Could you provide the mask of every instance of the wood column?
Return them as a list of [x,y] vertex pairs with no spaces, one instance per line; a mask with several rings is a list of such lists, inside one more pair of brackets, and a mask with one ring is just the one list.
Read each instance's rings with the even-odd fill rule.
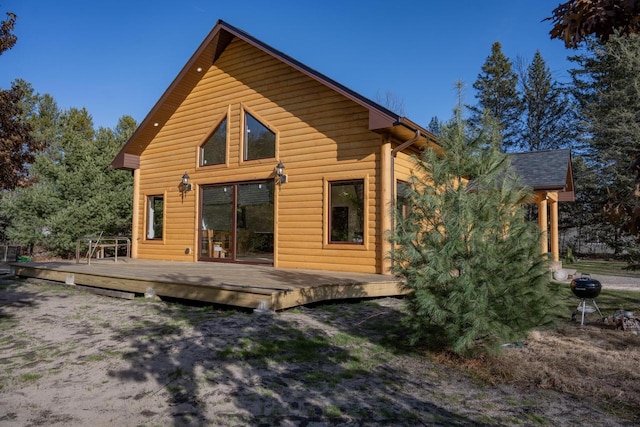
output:
[[551,250],[553,261],[560,261],[559,252],[559,247],[558,224],[558,204],[557,200],[550,200],[550,219],[551,227],[550,238]]
[[381,188],[380,195],[380,221],[381,225],[379,251],[380,262],[382,267],[381,274],[391,274],[391,258],[390,260],[391,245],[388,239],[388,234],[391,230],[391,214],[394,203],[392,199],[392,181],[391,170],[392,154],[391,141],[386,137],[381,146],[380,177]]
[[541,253],[544,254],[548,253],[548,219],[547,208],[548,210],[546,195],[542,195],[538,203],[538,222],[541,233],[540,248]]
[[132,224],[131,247],[131,258],[138,258],[138,242],[140,237],[139,234],[139,225],[140,203],[140,169],[134,169],[133,174],[133,189]]

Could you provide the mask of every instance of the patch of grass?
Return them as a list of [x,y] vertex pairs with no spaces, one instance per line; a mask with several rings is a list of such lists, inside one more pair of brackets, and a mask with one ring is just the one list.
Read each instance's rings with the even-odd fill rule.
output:
[[175,381],[175,380],[180,378],[184,376],[187,373],[180,367],[176,367],[175,369],[168,374],[168,376],[171,381]]
[[338,333],[331,338],[331,342],[335,345],[342,347],[352,347],[364,345],[368,341],[367,338],[361,337],[357,337],[349,334],[343,333]]
[[[640,383],[640,374],[637,369],[640,359],[636,350],[640,347],[640,337],[629,332],[615,329],[615,325],[601,323],[598,315],[590,314],[584,326],[580,327],[580,322],[569,322],[570,315],[575,311],[579,301],[571,292],[566,283],[558,291],[564,307],[558,314],[558,320],[555,324],[533,331],[524,342],[524,347],[505,350],[498,354],[462,359],[445,352],[429,353],[432,360],[449,368],[464,372],[486,384],[510,383],[573,394],[621,417],[636,420],[640,409],[640,389],[634,385]],[[609,290],[605,288],[597,299],[598,305],[605,316],[610,316],[620,308],[640,313],[640,292]],[[507,399],[506,404],[513,406],[536,406],[540,403],[530,398],[518,401]],[[523,424],[548,425],[548,419],[536,417],[524,420]],[[593,364],[593,357],[597,354],[598,363]]]
[[331,313],[336,313],[341,310],[343,309],[343,304],[335,303],[327,302],[329,303],[324,304],[319,307],[320,308],[324,311]]
[[297,363],[329,359],[336,362],[346,359],[348,355],[344,352],[332,351],[332,344],[323,336],[306,336],[300,331],[292,329],[288,332],[292,335],[284,338],[240,338],[237,345],[228,347],[219,351],[218,355],[223,358],[229,359],[252,360],[259,360],[265,363],[269,360]]
[[627,269],[628,263],[621,261],[589,260],[581,260],[574,263],[567,263],[563,264],[563,268],[574,269],[580,273],[591,274],[595,274],[616,276],[640,278],[640,270],[631,270]]
[[324,408],[324,413],[327,417],[332,418],[338,418],[343,416],[342,410],[338,407],[334,405],[329,405]]
[[184,392],[185,388],[181,385],[168,385],[167,387],[167,391],[173,394],[176,394]]
[[324,381],[326,377],[327,376],[323,373],[325,372],[315,371],[310,371],[303,373],[304,382],[307,386],[311,384],[317,384]]
[[102,354],[93,354],[86,357],[85,356],[85,360],[91,362],[95,362],[102,361],[106,359],[106,356]]
[[18,322],[12,317],[0,315],[0,330],[5,330],[10,329],[16,326]]
[[166,324],[168,325],[163,325],[160,330],[159,333],[164,336],[169,335],[174,335],[179,334],[182,330],[182,328],[176,324]]
[[30,373],[20,374],[20,380],[24,382],[30,382],[35,381],[41,378],[42,378],[43,375],[42,374]]
[[549,421],[546,419],[538,415],[529,413],[526,417],[531,421],[536,424],[539,425],[549,425]]
[[[597,298],[597,303],[604,316],[610,316],[617,310],[623,309],[640,312],[640,292],[634,291],[630,291],[614,290],[603,287],[603,289]],[[570,317],[571,314],[575,312],[580,301],[571,291],[570,287],[565,284],[555,283],[551,286],[558,286],[558,297],[561,299],[562,303],[558,309],[557,314],[558,320],[564,320]],[[592,318],[594,314],[589,314]]]

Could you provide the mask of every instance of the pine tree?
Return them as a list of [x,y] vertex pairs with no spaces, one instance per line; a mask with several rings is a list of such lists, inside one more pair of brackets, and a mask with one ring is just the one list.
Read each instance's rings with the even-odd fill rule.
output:
[[437,116],[433,116],[430,121],[427,127],[427,129],[435,135],[439,137],[440,133],[441,124]]
[[25,100],[25,105],[32,105],[27,115],[36,133],[49,141],[47,150],[38,156],[30,171],[37,179],[37,183],[32,187],[21,189],[7,195],[1,207],[0,212],[7,222],[6,235],[13,240],[32,246],[39,246],[54,255],[65,257],[74,255],[76,238],[88,235],[130,235],[132,179],[127,171],[109,169],[109,163],[135,129],[135,120],[126,116],[122,117],[114,130],[104,128],[94,129],[92,118],[86,110],[73,108],[61,112],[50,96],[33,95],[32,101]]
[[482,70],[473,86],[476,91],[477,105],[470,108],[471,112],[470,123],[475,126],[480,126],[484,117],[487,113],[497,121],[501,129],[503,150],[506,151],[518,145],[518,125],[522,109],[517,90],[518,75],[513,71],[511,61],[503,54],[500,42],[495,42],[491,48],[491,54],[482,66]]
[[550,149],[565,148],[570,146],[575,137],[575,124],[573,120],[572,107],[568,94],[553,78],[550,70],[547,66],[539,51],[535,52],[532,63],[527,67],[522,66],[520,72],[523,115],[521,134],[517,144],[519,148],[528,151],[536,151]]
[[606,188],[605,197],[594,209],[604,209],[605,216],[611,224],[616,225],[615,241],[616,245],[624,241],[624,236],[634,236],[640,240],[640,35],[634,34],[624,37],[612,35],[607,42],[589,41],[585,54],[570,58],[578,64],[578,68],[571,70],[582,123],[585,129],[584,136],[592,149],[589,163],[598,167],[600,173],[599,180],[602,187]]
[[546,321],[554,308],[548,287],[549,275],[545,260],[539,253],[539,233],[532,223],[525,221],[522,205],[531,197],[530,193],[521,187],[509,166],[507,158],[500,150],[500,131],[487,123],[481,130],[472,134],[458,109],[455,119],[441,128],[440,142],[442,149],[428,148],[415,162],[415,171],[407,195],[411,208],[406,216],[396,218],[397,227],[391,238],[394,249],[392,256],[394,273],[405,280],[405,288],[410,291],[406,301],[409,314],[405,320],[412,333],[413,342],[427,342],[462,354],[493,349],[503,342],[520,338],[530,329]]

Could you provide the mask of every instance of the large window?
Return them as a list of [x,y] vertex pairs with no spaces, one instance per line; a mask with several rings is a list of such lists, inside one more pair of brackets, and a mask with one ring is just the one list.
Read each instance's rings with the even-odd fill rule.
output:
[[350,243],[363,244],[364,216],[364,180],[351,180],[349,181],[338,181],[329,183],[330,199],[330,228],[329,241],[332,243]]
[[146,239],[162,239],[163,235],[164,200],[164,196],[149,196],[147,199],[147,220]]
[[244,146],[244,160],[250,160],[275,157],[275,148],[276,142],[275,133],[274,133],[250,114],[245,112]]
[[217,127],[207,140],[201,147],[200,160],[200,165],[203,166],[209,165],[224,164],[226,160],[226,148],[227,126],[227,119],[225,118]]

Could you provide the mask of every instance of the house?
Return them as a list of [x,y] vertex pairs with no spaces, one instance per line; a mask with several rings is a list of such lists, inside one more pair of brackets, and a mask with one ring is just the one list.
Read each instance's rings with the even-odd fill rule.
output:
[[410,155],[435,142],[435,136],[405,117],[398,115],[225,22],[218,22],[113,161],[112,167],[132,170],[134,177],[132,257],[158,260],[262,263],[285,268],[300,268],[385,274],[390,270],[389,249],[385,231],[391,229],[391,206],[399,187],[409,178],[412,165]]
[[[266,264],[284,268],[298,268],[384,274],[390,272],[389,247],[385,233],[392,228],[391,207],[410,176],[412,167],[411,155],[437,142],[435,136],[422,127],[368,99],[229,24],[219,20],[111,164],[115,168],[132,169],[134,177],[132,257],[159,260]],[[558,261],[557,228],[557,202],[574,197],[568,152],[514,155],[512,162],[527,184],[535,190],[544,237],[540,250],[548,253],[547,208],[551,208],[551,252]]]

